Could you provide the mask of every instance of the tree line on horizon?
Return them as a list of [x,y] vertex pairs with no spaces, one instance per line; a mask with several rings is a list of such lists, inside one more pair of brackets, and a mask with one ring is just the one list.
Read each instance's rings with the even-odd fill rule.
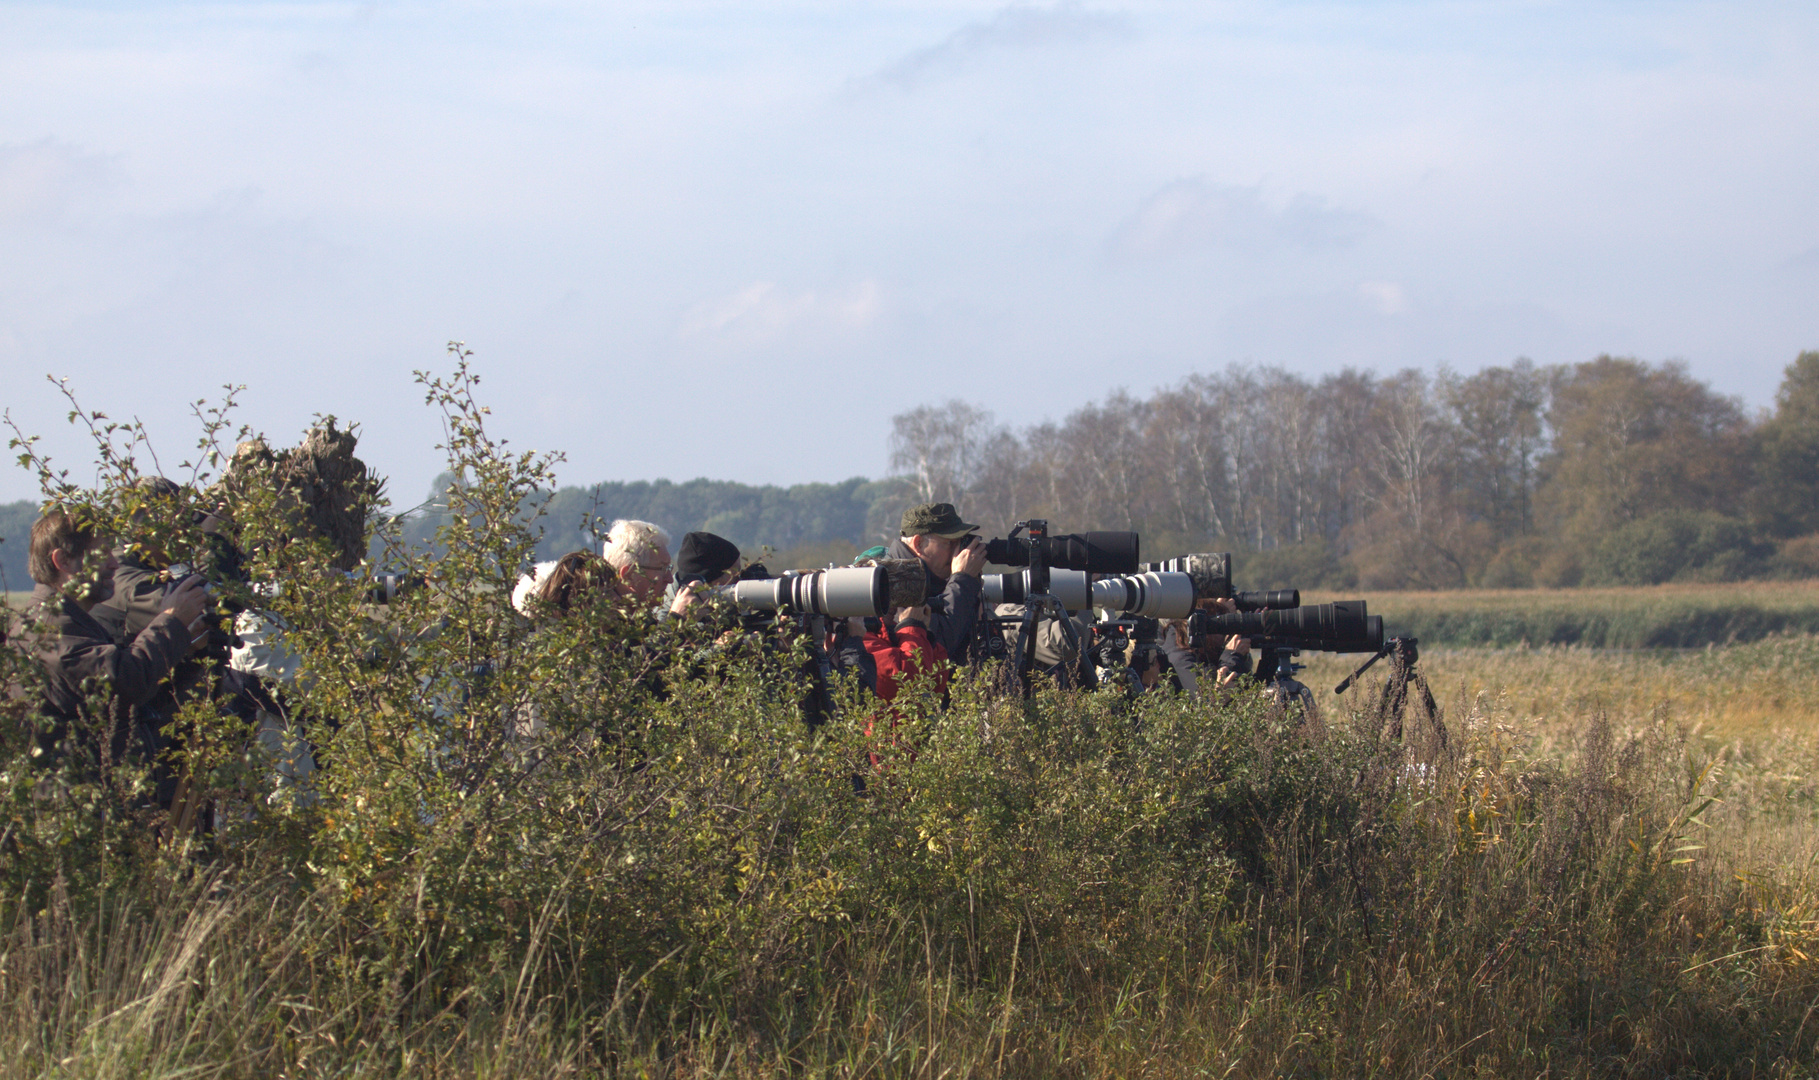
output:
[[1245,556],[1234,569],[1241,585],[1405,589],[1649,584],[1819,575],[1819,352],[1803,352],[1786,369],[1772,409],[1755,414],[1691,376],[1683,364],[1603,356],[1581,363],[1546,366],[1523,360],[1465,375],[1405,370],[1387,377],[1349,369],[1314,380],[1273,367],[1200,374],[1141,398],[1121,390],[1064,418],[1013,431],[977,406],[956,400],[896,417],[891,458],[919,498],[961,502],[993,530],[1025,517],[1048,517],[1061,530],[1130,529],[1142,532],[1145,551],[1233,550]]
[[[778,486],[703,479],[609,482],[548,492],[539,558],[596,545],[599,523],[623,516],[653,521],[678,533],[698,528],[719,533],[754,555],[768,546],[773,569],[832,563],[894,535],[902,508],[919,501],[950,501],[996,536],[1023,518],[1046,517],[1054,530],[1136,529],[1149,559],[1205,550],[1233,550],[1240,586],[1391,589],[1550,587],[1819,576],[1819,350],[1788,364],[1773,407],[1755,414],[1691,376],[1684,365],[1607,356],[1576,364],[1544,366],[1521,360],[1466,375],[1405,370],[1386,377],[1352,368],[1313,380],[1278,368],[1226,368],[1138,397],[1121,389],[1062,418],[1013,430],[980,405],[957,400],[922,406],[892,418],[889,478]],[[25,543],[38,503],[0,504],[0,569],[10,590],[28,589]],[[455,478],[443,475],[404,523],[407,536],[425,541],[440,522],[439,496]]]

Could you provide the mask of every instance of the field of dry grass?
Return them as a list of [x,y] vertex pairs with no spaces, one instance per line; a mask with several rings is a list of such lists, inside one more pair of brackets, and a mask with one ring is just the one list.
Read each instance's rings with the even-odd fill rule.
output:
[[1426,592],[1303,593],[1304,603],[1364,598],[1373,614],[1383,615],[1389,635],[1415,635],[1428,644],[1451,646],[1582,645],[1613,648],[1696,647],[1754,641],[1781,634],[1819,633],[1819,580],[1572,589],[1481,590]]
[[[1542,732],[1577,729],[1601,714],[1618,727],[1663,718],[1722,738],[1761,737],[1784,731],[1819,739],[1819,637],[1801,635],[1771,638],[1747,644],[1684,650],[1616,650],[1550,646],[1535,648],[1423,648],[1421,666],[1437,698],[1451,716],[1494,709]],[[1341,705],[1331,690],[1363,658],[1310,653],[1303,678],[1327,709]]]

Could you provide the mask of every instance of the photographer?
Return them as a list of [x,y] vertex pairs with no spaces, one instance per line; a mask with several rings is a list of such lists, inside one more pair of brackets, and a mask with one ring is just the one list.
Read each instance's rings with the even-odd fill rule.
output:
[[[203,561],[218,573],[235,569],[225,540],[216,533],[220,523],[214,516],[190,510],[182,504],[183,489],[163,477],[151,477],[136,484],[143,500],[131,515],[136,534],[117,549],[112,595],[88,612],[120,645],[135,640],[166,610],[168,594],[193,580],[208,581],[208,575],[174,563],[160,536],[174,537],[181,549],[195,539]],[[222,627],[227,614],[216,607],[203,617],[206,640],[162,681],[150,697],[132,707],[132,724],[143,733],[142,739],[163,751],[182,746],[182,736],[170,728],[180,709],[191,701],[208,699],[252,722],[261,708],[251,689],[252,679],[228,667],[231,639]],[[158,769],[159,803],[168,803],[175,789],[175,778]]]
[[[871,664],[875,681],[871,688],[886,708],[884,718],[886,733],[880,734],[877,714],[866,721],[865,736],[873,743],[867,754],[874,771],[886,771],[886,753],[905,752],[909,761],[914,761],[917,749],[898,734],[901,717],[892,703],[906,681],[930,679],[941,708],[946,709],[949,672],[948,653],[929,631],[931,608],[927,605],[897,609],[881,620],[878,629],[866,633],[862,644]],[[864,791],[864,779],[855,777],[857,789]]]
[[[685,534],[678,548],[674,580],[665,591],[661,619],[680,617],[697,607],[704,592],[729,585],[740,578],[741,552],[731,541],[712,533],[697,531]],[[752,567],[750,573],[762,577],[766,572],[762,565]]]
[[663,528],[645,521],[620,519],[613,522],[603,547],[603,557],[618,576],[620,592],[635,604],[652,609],[655,614],[667,588],[674,579],[671,567],[670,536]]
[[[1191,694],[1197,693],[1204,668],[1214,668],[1212,675],[1217,688],[1232,686],[1240,677],[1251,674],[1253,663],[1249,639],[1239,635],[1230,635],[1222,639],[1210,640],[1198,648],[1192,647],[1188,639],[1188,621],[1180,620],[1167,623],[1161,636],[1162,650],[1181,688]],[[1228,614],[1237,610],[1236,604],[1226,599],[1206,599],[1198,602],[1197,606],[1215,615]]]
[[926,627],[928,639],[941,648],[947,657],[959,663],[968,659],[975,625],[981,614],[981,575],[986,559],[986,542],[974,534],[979,526],[963,521],[951,503],[933,503],[914,506],[904,512],[899,539],[890,547],[888,558],[920,559],[926,571],[929,614]]
[[[157,614],[130,639],[120,642],[89,612],[112,595],[117,560],[105,543],[66,512],[53,509],[32,526],[28,567],[36,584],[29,612],[47,631],[37,640],[35,651],[45,671],[43,708],[53,727],[39,739],[46,750],[56,754],[70,735],[69,726],[83,717],[90,693],[102,693],[108,698],[104,743],[86,740],[80,747],[93,764],[102,765],[131,756],[144,760],[154,758],[161,746],[160,735],[138,722],[138,708],[154,697],[173,670],[208,639],[204,620],[208,600],[200,577],[192,577],[163,594]],[[170,793],[160,790],[160,801],[168,801]]]

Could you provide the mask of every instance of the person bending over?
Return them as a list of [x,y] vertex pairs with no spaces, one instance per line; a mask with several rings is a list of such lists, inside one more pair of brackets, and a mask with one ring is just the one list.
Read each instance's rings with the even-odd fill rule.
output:
[[[134,732],[131,718],[136,708],[152,698],[179,662],[206,642],[205,613],[208,599],[201,577],[191,577],[165,594],[160,612],[130,640],[118,642],[89,610],[111,596],[117,562],[107,543],[65,511],[52,510],[32,527],[28,560],[35,587],[28,611],[42,629],[32,648],[44,671],[42,705],[50,724],[40,743],[53,754],[78,749],[94,764],[104,766],[129,754],[144,757],[156,752],[156,733]],[[89,701],[97,694],[109,702],[104,718],[87,717]],[[101,721],[100,734],[80,735],[76,724],[84,719]]]

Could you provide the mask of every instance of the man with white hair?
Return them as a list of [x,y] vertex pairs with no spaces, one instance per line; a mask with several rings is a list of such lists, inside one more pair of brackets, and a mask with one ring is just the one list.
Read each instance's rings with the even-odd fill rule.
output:
[[620,519],[613,522],[603,546],[603,556],[618,576],[621,592],[641,605],[655,606],[662,600],[666,589],[673,579],[669,534],[659,526],[645,521]]
[[[618,519],[613,522],[603,546],[602,556],[616,575],[616,588],[620,595],[640,606],[659,608],[672,579],[669,533],[659,526],[645,521]],[[516,584],[511,599],[512,606],[522,614],[531,614],[531,597],[557,564],[557,560],[536,563]]]

